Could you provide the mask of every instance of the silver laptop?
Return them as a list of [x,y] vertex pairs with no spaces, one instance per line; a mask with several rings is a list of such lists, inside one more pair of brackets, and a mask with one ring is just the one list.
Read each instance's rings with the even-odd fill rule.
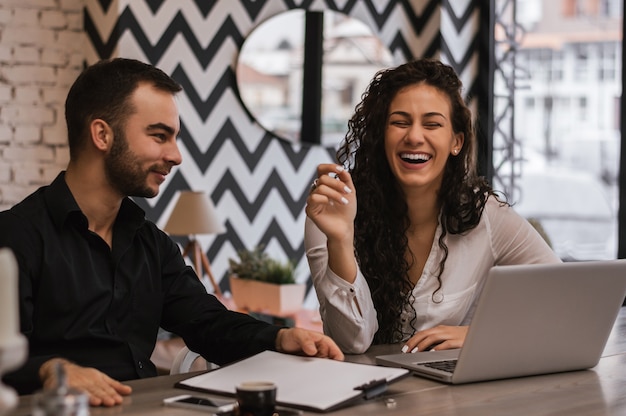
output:
[[586,369],[595,366],[599,360],[626,295],[626,260],[608,260],[542,265],[497,266],[490,270],[462,349],[381,355],[375,357],[378,365],[408,368],[416,375],[454,384]]

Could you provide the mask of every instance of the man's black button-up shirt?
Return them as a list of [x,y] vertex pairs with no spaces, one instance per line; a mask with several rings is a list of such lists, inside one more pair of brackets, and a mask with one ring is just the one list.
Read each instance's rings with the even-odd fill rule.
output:
[[186,265],[177,245],[153,223],[145,219],[143,210],[128,198],[124,199],[114,225],[112,249],[100,236],[88,230],[88,223],[67,186],[62,171],[52,184],[41,188],[9,210],[0,213],[0,246],[12,249],[19,263],[20,329],[29,341],[29,359],[22,368],[6,376],[3,380],[23,394],[40,387],[37,372],[42,363],[53,357],[64,357],[82,366],[95,367],[119,381],[156,375],[155,366],[150,360],[159,327],[180,335],[191,349],[218,364],[224,364],[267,349],[274,349],[278,327],[266,324],[243,314],[229,311],[212,295],[208,294],[192,269]]

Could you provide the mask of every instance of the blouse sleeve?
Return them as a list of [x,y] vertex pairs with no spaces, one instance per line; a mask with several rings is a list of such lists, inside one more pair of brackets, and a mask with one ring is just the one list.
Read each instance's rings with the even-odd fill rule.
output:
[[500,204],[495,198],[490,197],[486,206],[487,223],[488,231],[491,236],[492,250],[496,265],[532,264],[547,263],[560,263],[560,259],[546,241],[530,222],[514,211],[512,207]]
[[378,328],[376,313],[369,288],[357,264],[357,276],[353,284],[350,284],[335,274],[328,266],[328,253],[326,241],[326,237],[308,217],[305,224],[305,248],[313,283],[320,306],[320,312],[323,323],[324,333],[334,340],[344,353],[356,354],[365,352],[369,347]]

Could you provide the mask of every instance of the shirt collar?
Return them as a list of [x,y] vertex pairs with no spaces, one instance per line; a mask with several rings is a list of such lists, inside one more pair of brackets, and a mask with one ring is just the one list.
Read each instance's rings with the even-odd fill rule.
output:
[[[62,171],[47,188],[44,194],[45,201],[55,226],[62,227],[67,220],[71,219],[84,228],[88,228],[88,221],[75,200],[65,180],[65,171]],[[123,199],[116,221],[116,224],[123,222],[134,228],[139,228],[145,220],[145,211],[127,197]]]

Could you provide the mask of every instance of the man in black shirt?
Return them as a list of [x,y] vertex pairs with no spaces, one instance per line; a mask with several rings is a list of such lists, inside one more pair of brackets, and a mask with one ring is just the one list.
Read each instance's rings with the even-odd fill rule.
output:
[[86,390],[92,405],[113,406],[132,390],[120,381],[157,375],[156,368],[150,360],[159,327],[181,336],[189,347],[214,363],[225,364],[267,349],[343,360],[343,354],[331,339],[322,334],[297,328],[282,328],[264,323],[247,315],[228,310],[212,295],[208,294],[192,269],[186,265],[177,245],[153,223],[144,219],[144,213],[128,196],[154,197],[171,169],[182,162],[176,139],[181,125],[175,97],[182,87],[159,69],[135,60],[118,58],[97,63],[83,71],[69,91],[65,106],[70,154],[69,165],[50,185],[41,188],[7,211],[0,213],[0,246],[12,249],[18,261],[21,331],[29,340],[29,357],[24,366],[3,379],[23,394],[55,383],[54,364],[62,363],[70,386]]

